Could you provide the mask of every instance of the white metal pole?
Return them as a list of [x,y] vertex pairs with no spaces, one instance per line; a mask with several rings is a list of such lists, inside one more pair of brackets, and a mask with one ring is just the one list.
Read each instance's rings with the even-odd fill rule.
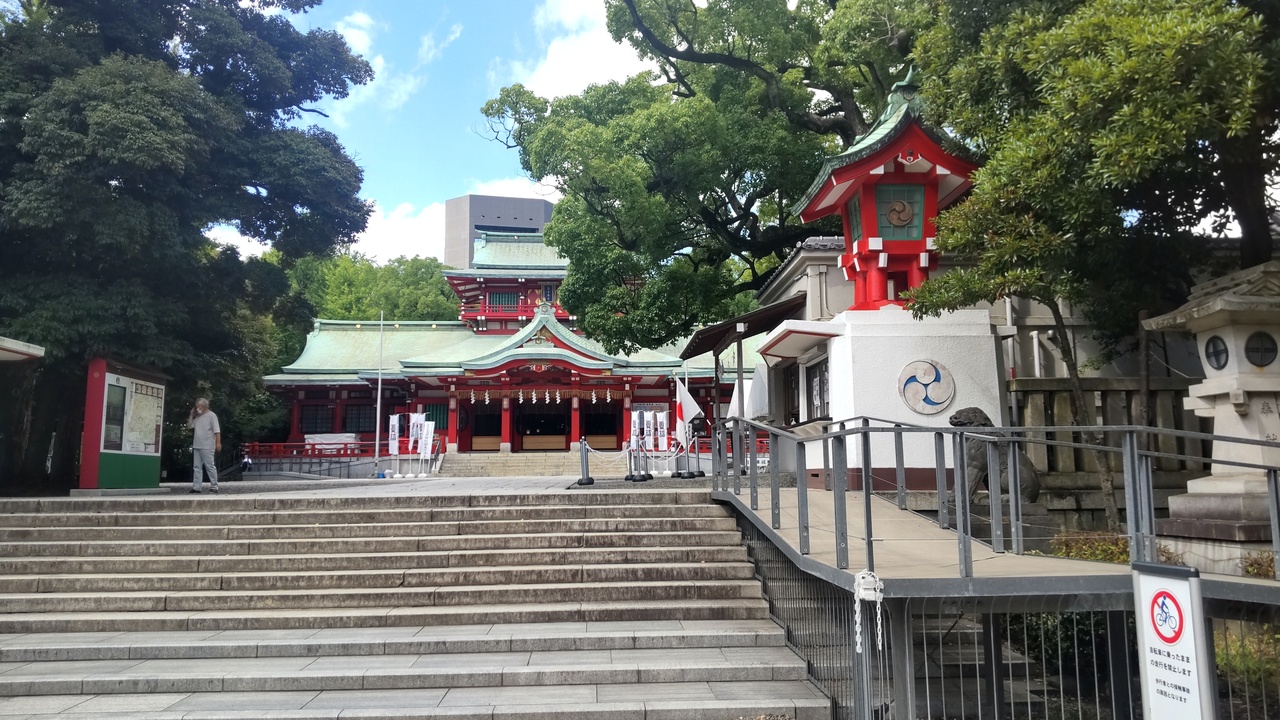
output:
[[377,396],[375,408],[375,422],[374,475],[378,472],[380,460],[380,447],[381,437],[380,433],[382,412],[382,375],[384,342],[383,344],[384,321],[384,312],[380,310],[379,335],[379,356],[377,376]]

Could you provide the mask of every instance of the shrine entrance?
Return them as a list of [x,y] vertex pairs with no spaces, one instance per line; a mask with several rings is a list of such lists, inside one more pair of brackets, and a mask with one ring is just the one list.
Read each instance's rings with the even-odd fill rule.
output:
[[513,451],[565,451],[569,450],[571,419],[571,402],[560,402],[520,403],[515,406],[514,415],[515,439],[513,443]]

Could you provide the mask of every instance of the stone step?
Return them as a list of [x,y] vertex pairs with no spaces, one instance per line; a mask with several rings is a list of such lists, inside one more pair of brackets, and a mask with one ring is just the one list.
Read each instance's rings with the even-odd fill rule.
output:
[[0,542],[51,542],[73,540],[89,542],[141,540],[231,540],[294,539],[347,537],[418,537],[430,535],[519,534],[534,532],[584,533],[621,532],[685,532],[715,530],[728,531],[736,529],[736,520],[728,517],[704,518],[677,518],[643,517],[625,518],[507,520],[489,520],[411,523],[276,525],[205,526],[199,527],[167,526],[150,527],[146,526],[123,527],[109,526],[0,528]]
[[270,691],[388,689],[556,685],[561,686],[603,683],[791,681],[806,679],[805,663],[786,647],[715,647],[711,648],[682,648],[359,655],[355,656],[295,656],[236,658],[88,660],[80,661],[42,661],[19,664],[0,675],[0,695],[101,694],[157,692],[266,692]]
[[9,613],[64,612],[128,612],[351,608],[401,606],[423,607],[521,603],[531,600],[547,603],[606,601],[722,599],[750,599],[759,597],[759,585],[753,580],[690,580],[686,581],[654,581],[547,583],[526,583],[509,585],[435,587],[342,588],[258,591],[245,590],[210,593],[206,590],[165,592],[129,591],[105,593],[0,593],[0,607]]
[[27,557],[0,559],[0,574],[58,574],[244,572],[316,572],[364,569],[369,570],[478,566],[483,567],[525,564],[563,564],[747,562],[746,549],[740,546],[696,546],[698,547],[578,548],[471,550],[450,550],[431,552],[326,554],[320,555],[159,556],[133,557]]
[[721,620],[699,621],[662,620],[643,622],[611,622],[456,626],[444,627],[405,626],[319,630],[307,629],[182,632],[135,632],[22,634],[0,639],[0,662],[35,662],[39,661],[208,658],[456,653],[733,647],[783,647],[786,633],[771,620]]
[[732,531],[643,532],[543,533],[484,535],[443,535],[420,537],[335,538],[179,541],[140,540],[83,542],[71,541],[12,542],[6,544],[6,554],[11,557],[56,556],[81,556],[204,555],[208,556],[412,552],[530,548],[535,549],[590,547],[607,548],[680,546],[693,545],[720,546],[735,545],[740,542],[740,534],[736,529]]
[[830,700],[808,681],[728,682],[588,684],[563,687],[474,687],[395,690],[284,691],[252,693],[220,692],[34,696],[0,699],[0,713],[25,718],[30,710],[40,720],[180,720],[185,717],[222,720],[262,720],[269,717],[296,720],[334,720],[350,718],[369,720],[532,720],[547,718],[564,720],[736,720],[765,716],[793,718],[797,720],[830,720]]
[[243,525],[306,525],[453,522],[483,520],[533,520],[546,519],[731,517],[726,507],[708,504],[647,504],[643,505],[551,505],[535,507],[468,507],[371,509],[353,510],[242,510],[175,512],[171,511],[145,512],[12,513],[0,515],[0,528],[73,527],[133,527],[144,526],[221,527]]
[[0,633],[143,632],[308,629],[391,627],[419,625],[446,626],[497,623],[634,622],[664,620],[698,621],[705,620],[756,620],[769,618],[768,605],[761,599],[717,599],[539,602],[500,605],[400,606],[334,608],[209,611],[155,611],[121,612],[106,611],[64,612],[0,613]]
[[0,576],[0,593],[105,593],[129,591],[250,591],[308,589],[429,587],[447,586],[590,583],[615,583],[631,581],[688,581],[749,580],[754,577],[754,566],[747,563],[699,563],[608,564],[579,565],[573,564],[339,571],[137,574],[14,575]]

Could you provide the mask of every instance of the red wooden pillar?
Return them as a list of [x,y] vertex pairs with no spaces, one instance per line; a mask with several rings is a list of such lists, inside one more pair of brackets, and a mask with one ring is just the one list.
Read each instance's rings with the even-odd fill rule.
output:
[[292,403],[291,418],[291,424],[289,442],[300,442],[304,441],[300,427],[300,418],[301,398],[299,397],[303,391],[294,391],[295,396]]
[[512,409],[509,397],[503,397],[501,409],[501,429],[500,452],[510,452],[512,448]]
[[448,422],[446,448],[446,452],[458,452],[459,415],[458,407],[459,401],[456,395],[449,397],[448,412]]

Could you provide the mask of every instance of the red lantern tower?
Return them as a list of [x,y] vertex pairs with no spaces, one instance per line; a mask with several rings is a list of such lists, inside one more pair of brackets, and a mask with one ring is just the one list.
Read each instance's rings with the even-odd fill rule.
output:
[[854,301],[851,310],[873,310],[889,304],[903,304],[899,294],[924,282],[937,267],[935,220],[938,212],[958,200],[971,186],[976,165],[943,148],[945,137],[922,123],[917,87],[911,76],[893,87],[886,110],[869,132],[843,153],[827,159],[823,169],[798,206],[801,221],[808,222],[837,213],[842,217],[845,251],[840,260],[846,279],[854,281]]

